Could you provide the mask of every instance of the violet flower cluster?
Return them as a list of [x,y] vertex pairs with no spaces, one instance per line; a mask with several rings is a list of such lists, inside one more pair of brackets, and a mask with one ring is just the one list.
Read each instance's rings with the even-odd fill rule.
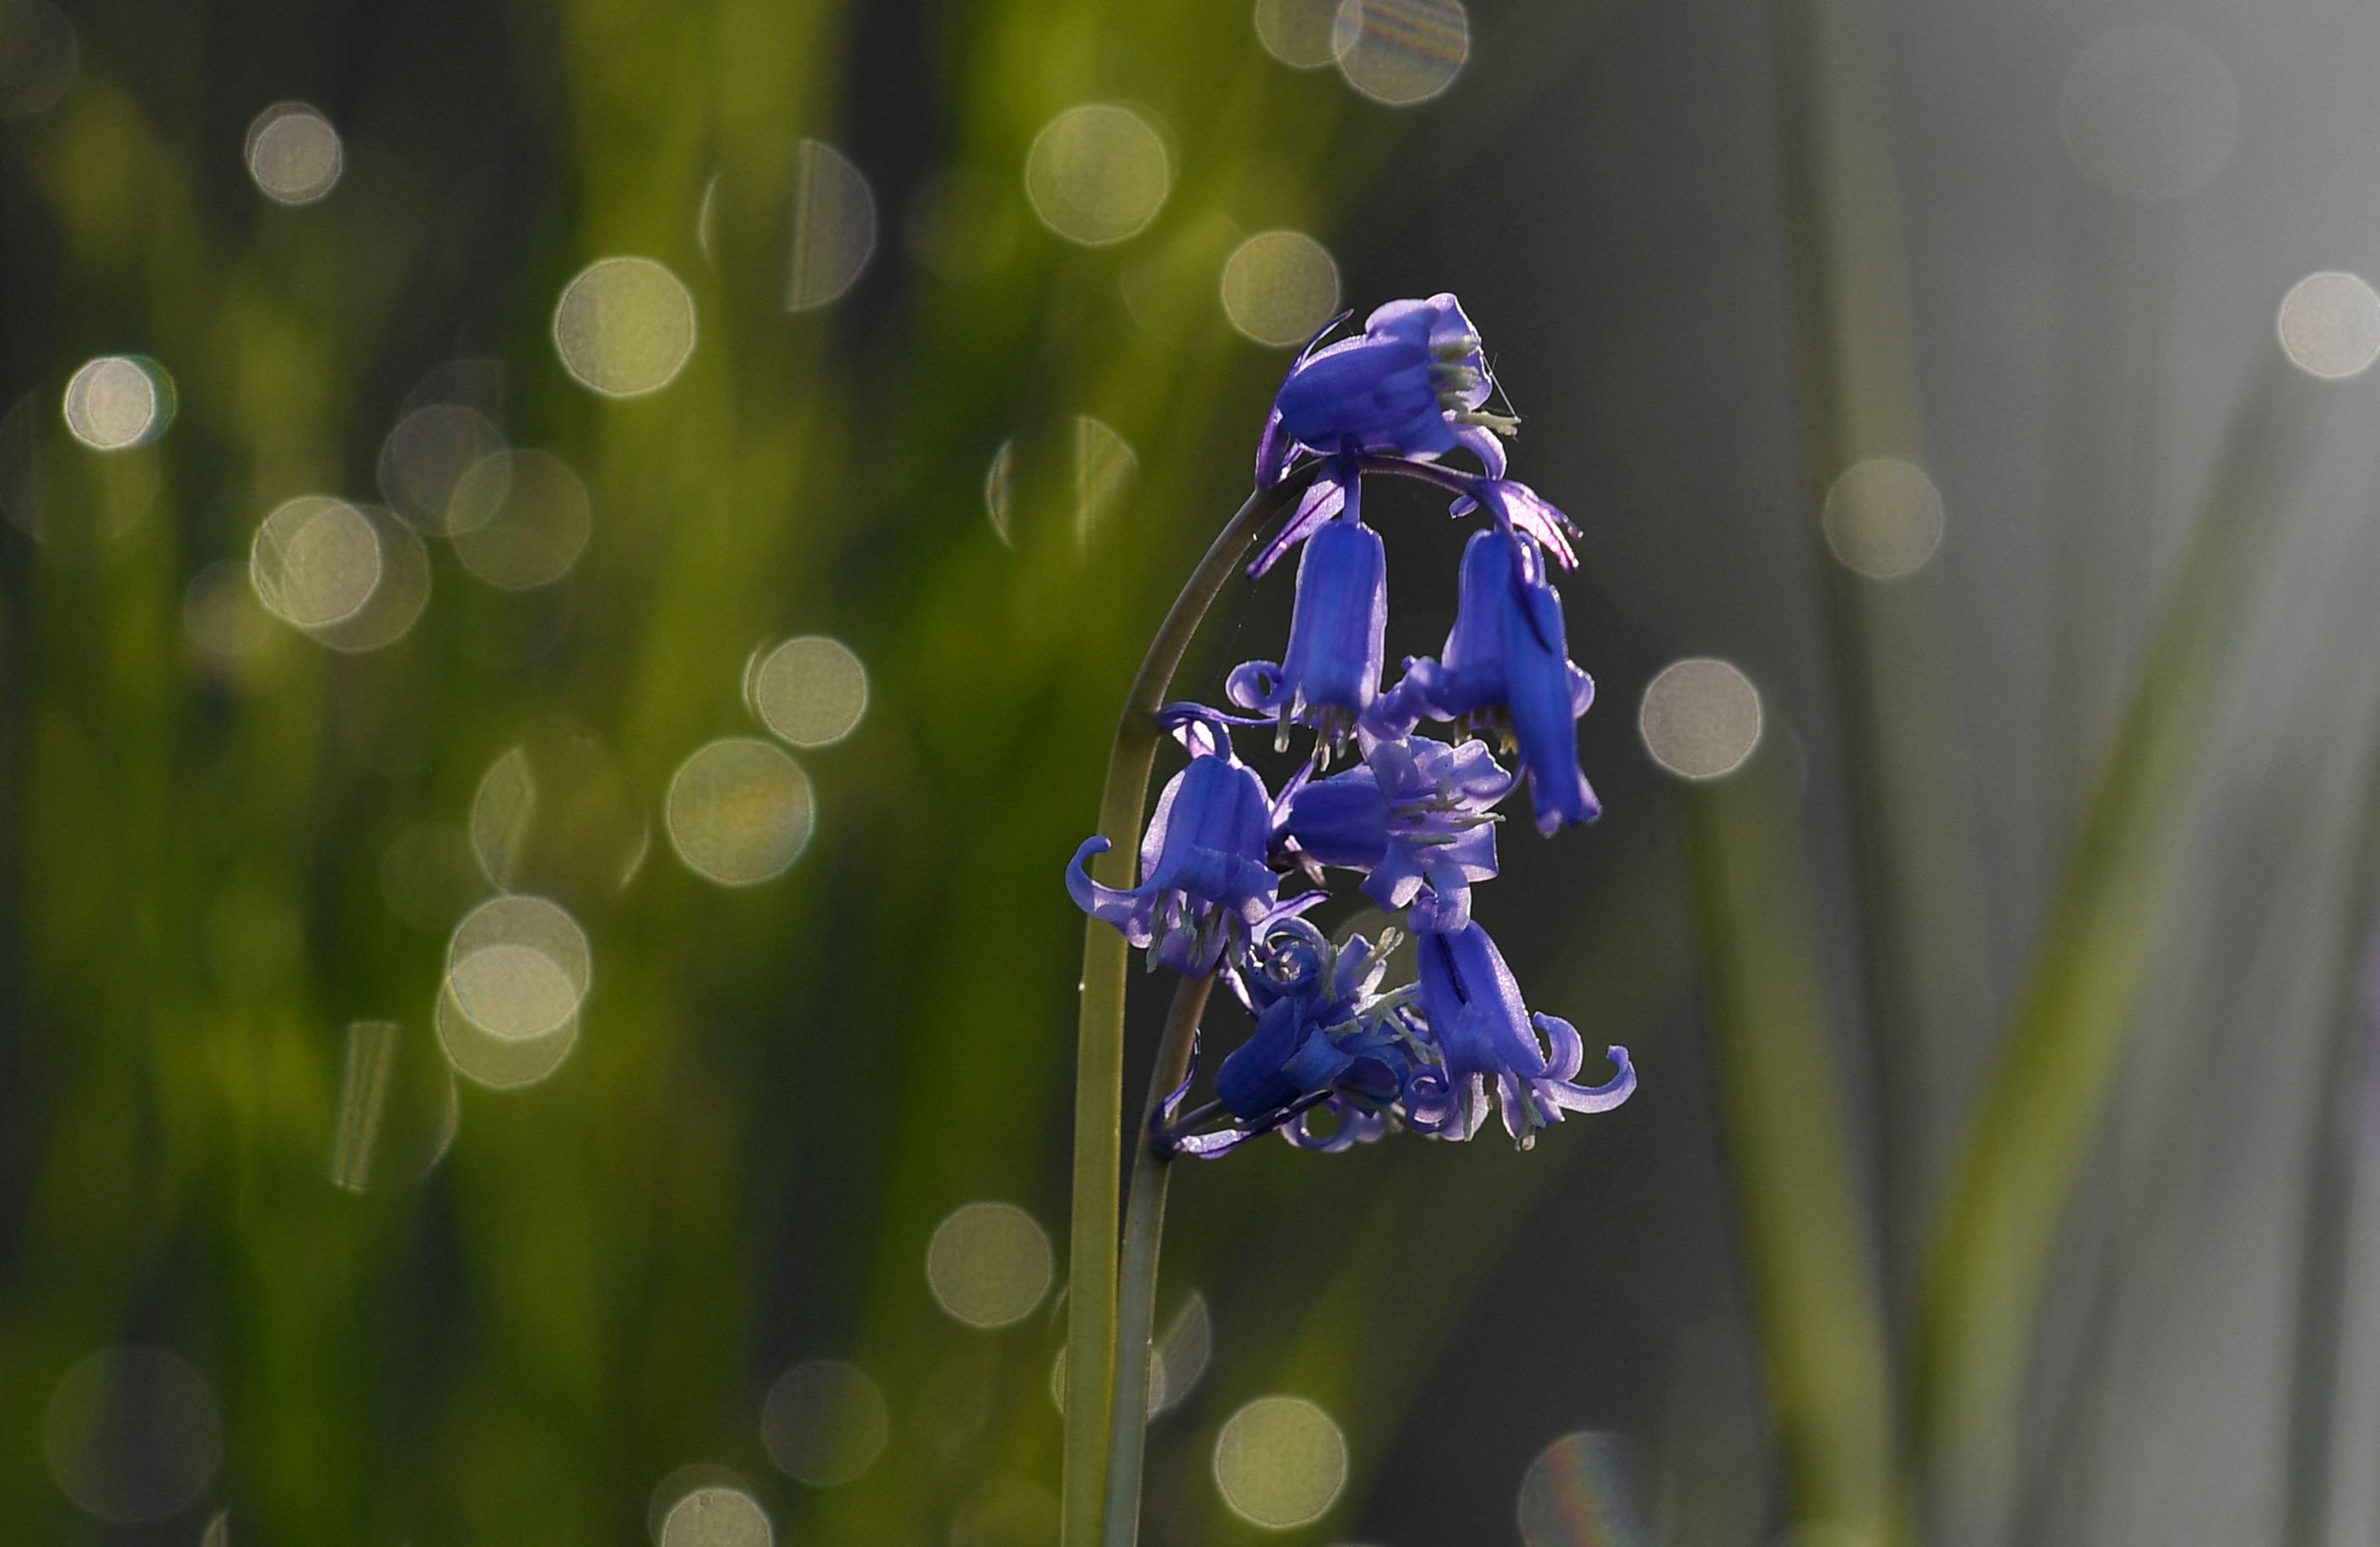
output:
[[[1184,1114],[1187,1085],[1164,1106],[1155,1142],[1172,1152],[1213,1156],[1275,1130],[1302,1146],[1338,1151],[1400,1127],[1451,1141],[1471,1138],[1493,1106],[1521,1145],[1568,1113],[1601,1111],[1625,1101],[1636,1081],[1623,1047],[1607,1049],[1615,1072],[1598,1085],[1579,1082],[1584,1044],[1569,1021],[1530,1011],[1498,947],[1473,913],[1473,887],[1496,876],[1498,807],[1522,784],[1541,833],[1595,819],[1600,808],[1578,762],[1575,725],[1592,700],[1591,680],[1569,659],[1563,611],[1550,572],[1574,568],[1574,525],[1526,486],[1505,477],[1514,418],[1487,409],[1497,388],[1475,331],[1452,295],[1381,306],[1355,335],[1303,350],[1278,393],[1257,451],[1259,486],[1310,472],[1302,498],[1248,569],[1257,577],[1301,548],[1292,620],[1281,659],[1242,663],[1225,684],[1232,711],[1192,703],[1169,707],[1162,722],[1190,755],[1160,796],[1140,847],[1142,883],[1122,890],[1093,880],[1087,863],[1110,845],[1097,836],[1080,846],[1066,874],[1072,898],[1162,965],[1196,977],[1219,973],[1255,1021],[1255,1031],[1216,1068],[1211,1099]],[[1386,683],[1387,547],[1361,513],[1366,472],[1419,476],[1456,495],[1451,514],[1482,518],[1460,560],[1455,622],[1437,657],[1407,659]],[[1417,937],[1417,982],[1382,989],[1398,929],[1335,945],[1302,915],[1329,898],[1330,872],[1360,876],[1360,891]],[[1269,727],[1281,752],[1298,731],[1311,735],[1311,755],[1277,792],[1236,754],[1232,731]],[[1473,474],[1440,460],[1460,451],[1479,465]],[[1449,727],[1456,741],[1423,734],[1425,722]]]

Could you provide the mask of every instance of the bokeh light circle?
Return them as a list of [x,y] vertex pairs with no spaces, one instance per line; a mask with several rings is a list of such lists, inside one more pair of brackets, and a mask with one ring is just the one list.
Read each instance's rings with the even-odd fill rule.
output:
[[692,353],[698,332],[692,294],[667,268],[647,258],[618,255],[595,261],[571,281],[558,302],[552,326],[557,351],[567,371],[584,385],[603,395],[625,398],[653,393],[674,381]]
[[299,628],[310,631],[335,624],[358,614],[382,581],[382,549],[371,523],[356,506],[332,497],[309,495],[288,500],[268,514],[251,542],[249,572],[255,593],[267,610]]
[[1136,453],[1124,438],[1106,423],[1089,415],[1073,417],[1071,443],[1075,507],[1075,534],[1078,550],[1087,552],[1090,544],[1109,517],[1122,506],[1123,496],[1136,476],[1139,465]]
[[1827,493],[1822,514],[1822,529],[1830,550],[1846,567],[1867,579],[1885,580],[1901,577],[1918,571],[1936,551],[1945,530],[1945,506],[1940,491],[1922,469],[1903,460],[1873,457],[1853,464],[1836,478]]
[[62,409],[68,430],[80,443],[98,451],[114,452],[149,443],[160,437],[172,417],[172,388],[152,363],[128,357],[103,357],[88,361],[71,376],[63,397]]
[[833,147],[805,138],[797,147],[792,245],[787,277],[786,309],[795,311],[818,308],[843,297],[859,279],[873,254],[879,236],[875,197],[867,177]]
[[811,1360],[789,1368],[771,1385],[762,1407],[762,1438],[772,1462],[783,1474],[816,1487],[847,1484],[868,1472],[883,1450],[889,1434],[888,1410],[881,1390],[872,1379],[853,1365],[834,1360]]
[[419,1034],[395,1021],[358,1021],[349,1026],[339,1118],[334,1142],[331,1178],[333,1184],[354,1193],[369,1193],[389,1183],[416,1181],[434,1168],[452,1142],[459,1124],[459,1096],[451,1067]]
[[2380,357],[2380,295],[2358,274],[2334,271],[2311,273],[2288,291],[2277,313],[2277,332],[2287,357],[2301,370],[2323,380],[2343,380],[2362,374]]
[[500,589],[525,590],[551,585],[564,577],[583,554],[592,528],[591,504],[586,486],[567,462],[545,451],[503,451],[478,461],[455,481],[453,503],[462,523],[453,540],[456,557],[475,577]]
[[344,168],[344,147],[336,129],[320,111],[304,103],[282,103],[264,109],[251,123],[246,138],[246,160],[251,177],[261,191],[279,202],[290,205],[307,205],[326,197],[338,183]]
[[463,917],[449,939],[446,972],[435,1011],[439,1036],[457,1071],[483,1085],[506,1089],[533,1082],[553,1073],[577,1042],[581,1007],[591,986],[591,952],[585,932],[566,911],[544,897],[511,895],[490,899]]
[[43,1422],[43,1447],[57,1486],[80,1510],[115,1526],[136,1526],[164,1520],[190,1506],[212,1480],[223,1457],[223,1431],[215,1399],[204,1378],[180,1357],[164,1348],[126,1347],[101,1349],[69,1369],[54,1388]]
[[1309,1523],[1326,1513],[1342,1492],[1348,1475],[1348,1451],[1340,1427],[1318,1406],[1300,1397],[1269,1395],[1246,1404],[1226,1420],[1219,1433],[1213,1457],[1214,1477],[1225,1501],[1242,1517],[1269,1529],[1286,1529]]
[[1040,1225],[1021,1208],[1004,1203],[978,1201],[960,1207],[937,1226],[929,1245],[926,1266],[929,1289],[942,1309],[962,1323],[986,1329],[1010,1324],[1030,1314],[1047,1292],[1052,1280],[1053,1258],[1049,1237]]
[[1646,687],[1640,713],[1640,731],[1650,754],[1668,770],[1690,780],[1714,779],[1733,771],[1752,754],[1761,733],[1762,711],[1758,692],[1740,670],[1722,659],[1697,658],[1677,661],[1658,673]]
[[680,1497],[664,1517],[660,1534],[660,1547],[771,1547],[774,1535],[766,1514],[749,1493],[734,1487],[708,1486],[697,1488]]
[[1390,106],[1411,106],[1439,95],[1450,87],[1468,58],[1470,43],[1467,12],[1460,0],[1342,0],[1335,16],[1333,45],[1340,72],[1353,88],[1374,102]]
[[1526,1547],[1653,1547],[1643,1447],[1621,1435],[1585,1430],[1555,1440],[1533,1460],[1524,1476],[1517,1501],[1518,1526]]
[[712,741],[690,755],[674,772],[666,794],[664,822],[674,846],[687,867],[715,883],[731,887],[756,884],[783,873],[798,857],[812,830],[814,813],[810,782],[799,765],[777,746],[751,738],[732,737]]
[[784,641],[755,662],[747,684],[747,696],[757,715],[771,731],[795,746],[808,748],[831,744],[847,737],[859,723],[868,702],[868,680],[863,662],[846,647],[829,636],[800,636]]
[[460,485],[469,472],[492,460],[499,472],[509,467],[500,457],[507,443],[500,429],[480,411],[458,403],[427,403],[402,417],[382,442],[378,464],[378,482],[389,507],[414,527],[435,536],[449,536],[484,522],[502,502],[503,490],[480,487],[466,498]]
[[2085,178],[2112,193],[2144,203],[2177,198],[2203,187],[2229,161],[2239,137],[2241,117],[2238,91],[2228,66],[2206,44],[2180,30],[2155,24],[2119,27],[2104,35],[2077,55],[2067,71],[2059,101],[2059,127],[2071,160]]
[[1338,268],[1327,250],[1301,231],[1277,230],[1259,233],[1241,243],[1225,261],[1220,286],[1222,305],[1232,325],[1245,335],[1260,344],[1281,348],[1304,343],[1338,310],[1341,289]]
[[1014,517],[1015,442],[1011,439],[1002,441],[988,465],[984,484],[984,501],[987,516],[1002,544],[1013,549],[1014,545],[1013,531]]
[[1253,21],[1261,44],[1277,61],[1297,69],[1314,69],[1332,64],[1339,56],[1340,39],[1336,24],[1340,0],[1256,0]]
[[1172,171],[1162,139],[1145,119],[1129,108],[1111,103],[1081,103],[1057,115],[1038,132],[1027,152],[1026,187],[1036,214],[1058,236],[1084,245],[1099,246],[1125,240],[1144,229],[1162,207],[1170,190]]
[[71,85],[78,69],[79,52],[76,30],[66,13],[48,0],[0,0],[0,121],[15,121],[41,113],[61,99]]

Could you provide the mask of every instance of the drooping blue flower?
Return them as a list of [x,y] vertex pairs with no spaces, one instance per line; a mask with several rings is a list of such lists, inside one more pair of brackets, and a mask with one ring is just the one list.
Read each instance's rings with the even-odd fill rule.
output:
[[1284,828],[1298,851],[1317,864],[1365,871],[1364,892],[1385,909],[1411,908],[1415,927],[1430,930],[1461,929],[1470,919],[1470,884],[1497,875],[1493,808],[1515,782],[1478,741],[1454,745],[1419,736],[1375,742],[1361,767],[1298,786],[1287,798]]
[[[1417,1044],[1402,1013],[1409,990],[1384,997],[1377,992],[1394,936],[1376,949],[1359,934],[1336,949],[1311,925],[1296,917],[1278,917],[1258,933],[1232,973],[1232,984],[1257,1021],[1251,1037],[1223,1060],[1215,1078],[1215,1101],[1163,1137],[1171,1150],[1203,1156],[1218,1155],[1261,1133],[1279,1130],[1302,1147],[1334,1151],[1378,1137],[1388,1127],[1388,1109],[1401,1095],[1412,1072]],[[1220,1113],[1228,1118],[1223,1127],[1201,1131],[1206,1120]]]
[[1117,889],[1093,880],[1086,868],[1090,858],[1111,846],[1097,835],[1080,845],[1066,871],[1069,894],[1087,913],[1115,925],[1134,947],[1155,947],[1151,961],[1198,977],[1213,972],[1232,934],[1243,938],[1275,910],[1280,877],[1267,864],[1271,814],[1267,790],[1255,771],[1239,763],[1218,727],[1200,725],[1203,734],[1185,734],[1192,759],[1166,786],[1150,818],[1140,852],[1144,881],[1130,889]]
[[1484,411],[1494,386],[1476,332],[1452,294],[1441,294],[1424,300],[1399,300],[1383,305],[1367,318],[1362,334],[1319,348],[1320,333],[1293,364],[1278,393],[1259,445],[1256,479],[1261,488],[1278,483],[1300,450],[1324,454],[1368,452],[1428,461],[1463,445],[1480,456],[1489,477],[1501,477],[1505,460],[1497,437],[1513,431],[1516,419]]
[[1383,663],[1387,602],[1385,546],[1378,535],[1361,523],[1351,482],[1342,514],[1313,535],[1301,560],[1288,643],[1281,661],[1251,660],[1232,671],[1226,687],[1231,698],[1239,707],[1278,719],[1283,737],[1292,722],[1313,726],[1328,742],[1342,741],[1378,697]]
[[[1507,965],[1485,929],[1475,922],[1457,931],[1419,936],[1418,1010],[1439,1061],[1415,1070],[1407,1079],[1402,1107],[1415,1130],[1449,1139],[1467,1140],[1484,1124],[1492,1096],[1509,1133],[1525,1149],[1539,1128],[1560,1121],[1565,1111],[1597,1112],[1621,1105],[1635,1088],[1635,1077],[1625,1049],[1615,1045],[1606,1050],[1618,1073],[1599,1086],[1574,1083],[1583,1058],[1582,1041],[1571,1023],[1545,1014],[1531,1016]],[[1551,1050],[1537,1040],[1542,1031]]]
[[1578,763],[1575,723],[1593,701],[1592,680],[1569,659],[1560,598],[1545,579],[1543,557],[1533,539],[1499,524],[1476,533],[1466,546],[1460,570],[1457,618],[1439,658],[1410,660],[1397,687],[1382,696],[1366,727],[1378,735],[1402,734],[1425,717],[1497,732],[1518,750],[1520,767],[1528,778],[1536,823],[1542,832],[1596,818],[1601,808]]

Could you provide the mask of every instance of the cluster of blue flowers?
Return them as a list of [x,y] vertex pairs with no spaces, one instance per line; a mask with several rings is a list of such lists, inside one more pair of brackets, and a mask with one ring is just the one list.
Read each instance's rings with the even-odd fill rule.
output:
[[[1195,703],[1169,707],[1162,722],[1190,756],[1161,793],[1141,845],[1142,884],[1123,891],[1093,881],[1087,862],[1110,845],[1094,837],[1076,852],[1066,879],[1074,900],[1160,964],[1193,976],[1221,973],[1257,1027],[1215,1071],[1213,1098],[1184,1116],[1178,1092],[1160,1115],[1160,1145],[1176,1153],[1214,1155],[1276,1129],[1302,1146],[1336,1151],[1401,1125],[1444,1139],[1469,1139],[1497,1105],[1507,1130],[1525,1148],[1541,1127],[1625,1101],[1635,1082],[1624,1048],[1608,1049],[1617,1072],[1601,1085],[1577,1083],[1583,1043],[1569,1022],[1528,1010],[1500,950],[1472,912],[1472,885],[1497,875],[1496,807],[1524,779],[1542,833],[1594,819],[1599,807],[1578,762],[1575,725],[1593,697],[1590,678],[1569,659],[1561,604],[1548,572],[1575,567],[1569,518],[1506,473],[1504,444],[1516,421],[1486,409],[1495,388],[1477,334],[1453,296],[1384,305],[1354,337],[1306,345],[1279,392],[1257,453],[1259,486],[1310,472],[1303,497],[1249,568],[1257,576],[1303,544],[1289,638],[1281,659],[1245,662],[1227,680],[1232,713]],[[1360,514],[1366,471],[1422,477],[1455,493],[1454,516],[1485,515],[1460,561],[1457,617],[1439,656],[1406,660],[1396,684],[1384,688],[1386,546]],[[1418,982],[1384,992],[1380,985],[1399,932],[1335,946],[1301,914],[1326,899],[1327,870],[1360,873],[1362,892],[1384,910],[1401,910],[1417,940]],[[1313,753],[1277,795],[1234,752],[1232,730],[1270,726],[1282,751],[1296,726],[1312,732]],[[1420,735],[1425,719],[1456,727],[1460,743]],[[1458,449],[1477,459],[1477,475],[1439,461]],[[1515,767],[1507,768],[1479,736],[1493,733]]]

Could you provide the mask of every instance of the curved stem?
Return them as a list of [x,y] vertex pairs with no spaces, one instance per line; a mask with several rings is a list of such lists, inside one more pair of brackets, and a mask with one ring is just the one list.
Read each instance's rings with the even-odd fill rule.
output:
[[[1087,920],[1078,1035],[1068,1296],[1069,1308],[1061,1547],[1091,1547],[1099,1529],[1114,1348],[1121,1161],[1123,1027],[1128,953],[1123,936],[1103,921]],[[1092,862],[1092,874],[1107,885],[1128,888],[1136,883],[1138,834],[1160,733],[1156,717],[1196,627],[1259,531],[1302,492],[1311,471],[1253,493],[1219,534],[1164,619],[1132,686],[1110,755],[1098,829],[1113,846]]]
[[1116,1348],[1118,1351],[1109,1444],[1105,1525],[1101,1547],[1134,1547],[1137,1532],[1148,1411],[1148,1373],[1159,1251],[1172,1158],[1148,1139],[1167,1098],[1187,1080],[1199,1021],[1215,980],[1211,975],[1180,979],[1152,1071],[1126,1209]]

